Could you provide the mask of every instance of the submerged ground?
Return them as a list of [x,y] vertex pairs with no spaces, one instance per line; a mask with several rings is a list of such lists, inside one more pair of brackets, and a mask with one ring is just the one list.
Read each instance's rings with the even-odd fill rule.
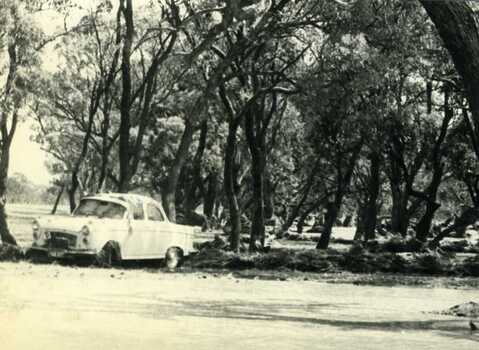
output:
[[247,349],[348,349],[475,349],[479,344],[479,334],[471,333],[468,324],[469,319],[438,315],[432,312],[448,308],[453,305],[477,298],[477,289],[358,286],[350,284],[332,284],[294,279],[286,281],[271,280],[239,279],[231,275],[218,275],[201,273],[171,273],[130,269],[126,270],[81,268],[52,265],[35,265],[22,262],[0,264],[0,341],[3,349],[83,349],[87,348],[132,349]]
[[[251,278],[239,278],[237,274],[209,272],[189,272],[169,273],[157,268],[104,269],[19,262],[20,263],[0,263],[0,343],[2,349],[219,349],[386,349],[476,349],[479,344],[479,333],[471,333],[467,318],[445,316],[434,313],[460,303],[478,299],[477,289],[469,287],[459,279],[447,279],[423,278],[423,286],[378,286],[347,284],[349,278],[340,276],[333,279],[325,275],[307,276],[283,272],[280,279],[267,280]],[[29,209],[13,208],[10,218],[22,244],[28,243],[30,214]],[[254,277],[254,273],[249,274],[242,272],[242,276]],[[337,283],[325,283],[332,280]]]

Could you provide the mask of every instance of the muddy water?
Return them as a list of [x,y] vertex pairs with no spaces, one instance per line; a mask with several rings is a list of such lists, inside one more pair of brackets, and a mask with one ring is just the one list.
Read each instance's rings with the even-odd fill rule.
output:
[[232,277],[217,277],[199,274],[174,274],[95,269],[83,269],[44,265],[36,266],[21,264],[0,264],[0,349],[266,349],[478,349],[479,335],[469,333],[468,320],[458,318],[441,316],[430,313],[466,301],[479,299],[479,293],[473,290],[435,289],[403,287],[375,287],[332,284],[304,281],[276,281],[238,280]]

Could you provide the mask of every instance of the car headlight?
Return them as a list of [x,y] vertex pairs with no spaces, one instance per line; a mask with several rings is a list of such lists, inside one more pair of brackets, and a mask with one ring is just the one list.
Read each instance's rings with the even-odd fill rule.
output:
[[88,236],[90,233],[89,228],[86,226],[84,226],[80,231],[80,233],[84,236]]
[[35,240],[39,238],[40,225],[39,224],[37,220],[34,220],[32,223],[32,229],[33,237]]

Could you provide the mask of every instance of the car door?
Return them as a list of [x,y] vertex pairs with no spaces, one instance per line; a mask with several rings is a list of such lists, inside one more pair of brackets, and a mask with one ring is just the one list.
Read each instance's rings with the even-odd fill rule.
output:
[[153,224],[147,220],[143,203],[132,203],[132,216],[129,221],[129,232],[121,247],[122,251],[122,255],[126,259],[138,259],[149,258],[149,253],[151,242],[155,233],[155,228]]
[[149,254],[158,258],[163,258],[167,250],[171,245],[172,240],[172,236],[171,225],[167,221],[161,209],[152,202],[146,204],[146,208],[147,218],[150,223],[153,224],[155,233],[152,238],[150,244],[149,249]]

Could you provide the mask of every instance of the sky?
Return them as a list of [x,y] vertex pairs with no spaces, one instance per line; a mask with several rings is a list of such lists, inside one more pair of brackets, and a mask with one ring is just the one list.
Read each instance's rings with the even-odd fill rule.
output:
[[12,143],[9,174],[11,175],[17,172],[22,173],[34,183],[41,185],[48,185],[52,177],[45,165],[48,155],[40,149],[40,146],[36,143],[29,140],[32,133],[30,127],[32,126],[26,122],[21,122],[18,126]]
[[[32,133],[31,124],[26,117],[26,121],[20,122],[15,133],[11,149],[9,175],[12,175],[16,172],[23,173],[31,182],[41,185],[48,185],[53,178],[47,169],[45,163],[48,158],[48,154],[40,149],[40,145],[30,140]],[[40,16],[34,19],[42,30],[47,34],[51,34],[61,32],[64,21],[63,17],[54,13],[48,13],[42,12]],[[78,23],[85,10],[89,8],[94,8],[98,3],[94,0],[73,0],[81,5],[81,9],[77,9],[71,10],[67,21],[70,25]],[[50,44],[44,50],[42,54],[43,62],[43,68],[48,71],[54,71],[58,63],[58,59],[55,54]],[[136,7],[140,6],[145,3],[145,0],[139,0],[135,2]]]
[[[48,158],[48,154],[41,150],[40,145],[30,140],[32,133],[31,129],[32,125],[27,116],[25,121],[21,121],[18,125],[13,140],[11,148],[9,174],[10,176],[17,172],[24,174],[30,181],[39,185],[48,185],[53,178],[47,169],[45,163]],[[42,13],[40,17],[36,18],[37,23],[46,34],[52,34],[61,31],[61,27],[64,19],[57,14],[51,13]],[[56,67],[58,60],[52,49],[51,45],[47,46],[42,54],[43,60],[43,68],[49,71],[54,71]],[[74,10],[68,19],[72,22],[77,22],[81,16],[80,12]],[[94,0],[82,0],[84,6],[93,4]]]

